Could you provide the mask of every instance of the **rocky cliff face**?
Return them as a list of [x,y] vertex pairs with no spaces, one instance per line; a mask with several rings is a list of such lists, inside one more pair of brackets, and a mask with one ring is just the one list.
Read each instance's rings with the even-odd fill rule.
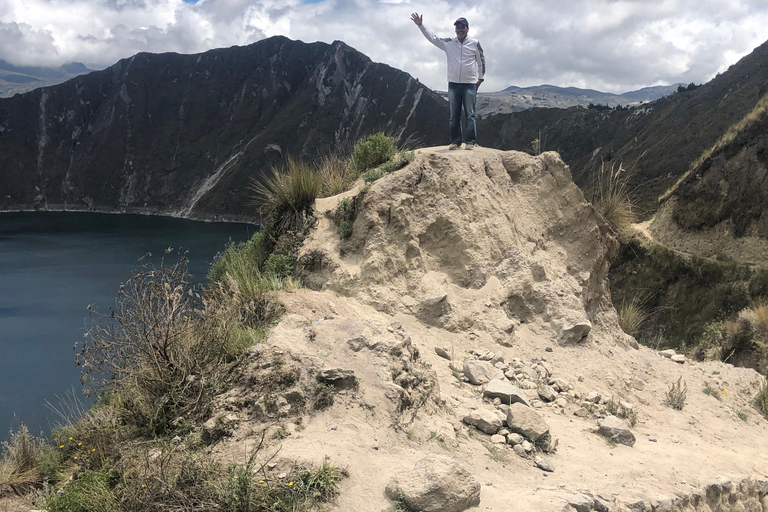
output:
[[250,178],[258,178],[268,165],[280,161],[286,154],[306,158],[349,144],[372,132],[382,130],[401,138],[416,137],[429,144],[439,140],[446,130],[447,107],[439,97],[405,73],[374,62],[342,42],[306,44],[279,36],[244,47],[214,50],[198,55],[138,54],[107,69],[76,78],[65,83],[0,100],[0,208],[58,208],[163,212],[192,217],[247,214]]

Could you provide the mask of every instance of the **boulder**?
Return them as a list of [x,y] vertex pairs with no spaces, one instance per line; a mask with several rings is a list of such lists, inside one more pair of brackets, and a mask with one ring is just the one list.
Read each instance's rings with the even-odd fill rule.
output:
[[562,331],[561,338],[565,343],[575,343],[579,342],[583,339],[590,333],[592,327],[591,322],[585,321],[574,324],[565,326]]
[[497,433],[502,427],[502,422],[497,415],[495,411],[484,409],[478,409],[473,411],[472,411],[463,418],[464,422],[475,427],[484,432],[492,435]]
[[316,377],[318,381],[324,384],[330,385],[338,389],[353,389],[357,387],[358,383],[353,370],[337,369],[328,369],[320,371]]
[[575,494],[568,494],[561,496],[565,501],[578,512],[589,512],[593,510],[594,500],[588,496],[580,493]]
[[483,396],[490,399],[500,398],[502,404],[509,405],[516,403],[528,404],[527,398],[525,392],[505,379],[493,379],[484,387]]
[[539,386],[537,391],[539,396],[543,401],[548,402],[552,402],[557,399],[557,395],[553,389],[547,385],[543,384]]
[[498,370],[488,361],[482,361],[475,359],[466,359],[463,364],[463,372],[472,384],[479,385],[487,383],[496,377]]
[[474,476],[455,461],[447,457],[441,456],[430,456],[420,461],[409,471],[401,471],[386,486],[385,493],[388,498],[394,501],[401,501],[410,509],[422,512],[460,512],[479,505],[481,485]]
[[554,472],[555,468],[553,464],[549,460],[539,456],[536,456],[534,460],[536,467],[546,472]]
[[623,444],[629,446],[633,446],[636,440],[634,435],[621,418],[611,415],[603,419],[598,421],[598,433],[616,443]]
[[522,435],[534,443],[549,433],[549,427],[541,416],[534,410],[520,403],[514,403],[509,408],[507,418],[507,424],[512,431]]

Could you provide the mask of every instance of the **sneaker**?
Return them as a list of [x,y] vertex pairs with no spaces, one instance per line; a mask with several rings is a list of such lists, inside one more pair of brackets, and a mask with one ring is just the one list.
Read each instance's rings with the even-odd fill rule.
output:
[[475,148],[475,143],[471,142],[465,144],[465,150],[474,150]]
[[449,146],[448,150],[456,150],[460,149],[460,144],[452,143]]

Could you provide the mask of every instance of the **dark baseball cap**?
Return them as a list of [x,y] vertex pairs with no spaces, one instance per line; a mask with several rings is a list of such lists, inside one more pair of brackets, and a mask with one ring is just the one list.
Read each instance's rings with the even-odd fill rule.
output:
[[465,17],[460,17],[455,21],[454,25],[458,25],[461,24],[467,27],[469,27],[469,24]]

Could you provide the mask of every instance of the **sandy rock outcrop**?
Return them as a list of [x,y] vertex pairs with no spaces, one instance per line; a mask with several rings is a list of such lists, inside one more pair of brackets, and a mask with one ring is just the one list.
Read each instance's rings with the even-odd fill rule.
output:
[[551,152],[535,157],[524,153],[485,150],[448,155],[434,149],[417,152],[416,160],[399,172],[376,181],[361,197],[351,239],[339,242],[332,220],[324,217],[304,245],[300,255],[307,268],[307,283],[317,289],[329,289],[355,298],[382,311],[416,315],[423,323],[451,331],[479,331],[499,343],[512,346],[516,339],[539,335],[560,343],[579,343],[596,328],[609,333],[619,343],[629,342],[616,326],[616,315],[609,298],[606,255],[615,242],[608,237],[602,221],[571,180],[570,171],[557,154]]

